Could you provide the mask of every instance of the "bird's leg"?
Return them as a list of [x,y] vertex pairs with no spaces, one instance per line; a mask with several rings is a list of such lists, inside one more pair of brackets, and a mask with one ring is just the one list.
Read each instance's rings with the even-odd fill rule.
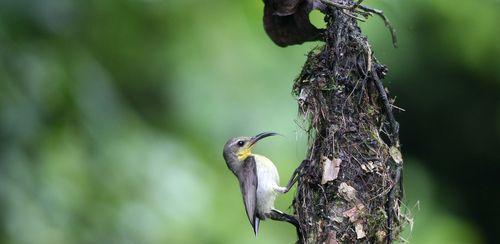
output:
[[298,221],[294,216],[290,215],[287,214],[275,209],[272,209],[270,213],[267,214],[267,218],[268,217],[271,219],[278,221],[284,221],[294,225],[299,231],[300,229],[300,225]]
[[299,222],[294,216],[290,215],[287,214],[275,209],[272,209],[270,213],[266,214],[268,218],[278,221],[284,221],[289,223],[295,226],[299,241],[298,242],[298,243],[302,243],[303,239],[301,231],[300,223]]
[[299,177],[298,177],[300,172],[304,167],[307,164],[308,160],[303,160],[299,166],[295,170],[292,174],[288,183],[286,187],[280,187],[277,191],[283,194],[287,193],[293,186],[297,181]]

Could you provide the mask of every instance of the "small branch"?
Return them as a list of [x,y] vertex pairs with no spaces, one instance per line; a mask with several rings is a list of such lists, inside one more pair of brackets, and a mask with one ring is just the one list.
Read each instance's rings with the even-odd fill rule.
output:
[[365,0],[358,0],[352,7],[353,11],[355,9],[360,5],[361,5],[361,3]]
[[381,99],[385,108],[389,121],[392,130],[391,137],[390,137],[392,145],[399,147],[399,125],[394,116],[392,112],[392,107],[390,103],[386,92],[381,81],[380,80],[375,70],[372,70],[372,74],[374,79],[374,82],[378,90]]
[[[393,46],[396,47],[398,46],[396,32],[392,25],[388,19],[385,15],[382,10],[377,9],[365,6],[361,4],[364,0],[359,0],[351,6],[345,5],[335,2],[335,0],[320,0],[322,3],[332,7],[350,11],[362,10],[361,14],[365,16],[365,17],[370,16],[374,14],[378,15],[383,21],[385,26],[389,29],[391,35]],[[365,21],[355,15],[355,13],[350,13],[342,11],[341,12],[351,17],[361,21]]]
[[392,243],[393,239],[393,233],[392,227],[393,229],[393,219],[398,219],[393,217],[395,214],[393,208],[395,202],[396,194],[396,189],[401,189],[401,193],[403,190],[401,177],[402,165],[398,165],[396,171],[396,175],[394,181],[394,185],[392,186],[388,196],[387,206],[386,207],[386,211],[388,216],[387,221],[388,229],[387,227],[388,232],[387,237],[387,244]]
[[396,32],[392,25],[388,19],[385,15],[382,10],[371,8],[363,5],[359,5],[358,7],[366,12],[375,14],[379,16],[383,20],[385,25],[389,30],[391,34],[393,46],[396,47],[398,46],[397,41],[397,37]]

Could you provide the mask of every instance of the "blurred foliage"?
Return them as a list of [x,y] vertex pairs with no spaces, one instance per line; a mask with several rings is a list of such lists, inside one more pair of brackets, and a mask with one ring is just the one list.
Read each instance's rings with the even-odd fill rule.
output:
[[[295,239],[293,227],[285,224],[266,221],[261,226],[261,233],[255,238],[245,217],[236,180],[226,168],[221,155],[222,145],[228,137],[274,130],[286,136],[262,142],[255,150],[270,157],[276,163],[284,182],[305,154],[306,136],[301,129],[303,122],[297,119],[296,104],[290,93],[293,78],[297,75],[308,51],[319,42],[283,49],[275,46],[265,35],[261,21],[263,3],[259,1],[210,1],[190,0],[66,1],[4,0],[0,2],[0,234],[1,243],[290,243]],[[400,49],[391,48],[389,34],[380,20],[373,18],[361,25],[373,44],[376,55],[391,69],[387,81],[400,106],[408,111],[399,115],[406,159],[406,208],[413,213],[413,228],[408,227],[403,237],[413,243],[478,243],[499,241],[495,233],[500,227],[493,217],[499,215],[499,201],[488,191],[498,185],[497,171],[500,158],[497,152],[500,139],[500,34],[498,30],[500,2],[495,0],[473,1],[422,0],[418,1],[373,0],[365,3],[385,10],[399,31]],[[277,207],[289,211],[292,194],[278,198]],[[322,26],[320,14],[314,13],[315,23]]]

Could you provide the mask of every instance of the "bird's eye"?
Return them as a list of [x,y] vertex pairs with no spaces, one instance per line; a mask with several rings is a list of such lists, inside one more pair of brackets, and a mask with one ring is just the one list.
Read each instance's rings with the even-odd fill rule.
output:
[[244,141],[238,141],[237,144],[240,148],[241,147],[244,145]]

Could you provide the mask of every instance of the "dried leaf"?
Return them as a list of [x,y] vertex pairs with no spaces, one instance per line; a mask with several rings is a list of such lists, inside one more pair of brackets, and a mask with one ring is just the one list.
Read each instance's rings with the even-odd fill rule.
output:
[[358,221],[355,225],[355,230],[357,237],[357,239],[361,239],[365,237],[366,235],[366,234],[363,229],[363,225],[361,221]]
[[302,89],[301,89],[298,99],[298,101],[300,106],[304,105],[304,104],[306,101],[309,95],[308,89],[304,88]]
[[380,230],[376,232],[377,243],[385,243],[386,235],[387,235],[385,231],[381,230]]
[[373,172],[376,167],[372,161],[368,161],[370,162],[361,165],[362,170],[366,172],[371,172],[369,173]]
[[323,156],[321,160],[322,160],[323,168],[323,172],[321,184],[325,184],[330,181],[332,181],[338,178],[338,174],[340,169],[341,160],[335,157],[332,161],[328,158]]
[[368,172],[370,171],[368,170],[366,164],[362,164],[361,167],[363,171]]
[[356,214],[356,207],[354,207],[352,208],[347,210],[342,213],[343,217],[346,217],[350,219]]
[[399,164],[403,161],[401,152],[400,152],[398,148],[394,146],[391,146],[390,151],[389,149],[390,153],[390,154],[393,160],[398,164]]
[[358,204],[354,207],[345,211],[342,213],[343,217],[345,217],[349,218],[349,221],[353,223],[357,221],[360,217],[360,216],[364,214],[365,205],[361,204],[362,203]]
[[356,198],[356,193],[357,191],[352,187],[347,184],[348,183],[342,182],[339,186],[338,190],[340,195],[345,199],[349,201],[354,201]]

